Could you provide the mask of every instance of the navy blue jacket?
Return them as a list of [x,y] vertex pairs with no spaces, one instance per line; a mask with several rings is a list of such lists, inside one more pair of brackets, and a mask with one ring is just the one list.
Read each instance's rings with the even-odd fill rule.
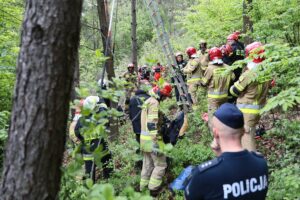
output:
[[264,200],[266,196],[268,188],[268,170],[266,160],[260,155],[254,152],[250,152],[246,150],[238,152],[226,152],[217,158],[200,165],[194,170],[191,178],[185,190],[185,196],[187,200],[221,200],[225,199],[252,200]]
[[132,123],[134,133],[139,134],[141,133],[141,106],[142,106],[144,101],[148,99],[150,96],[143,90],[138,90],[135,92],[135,96],[131,97],[129,104],[129,117]]

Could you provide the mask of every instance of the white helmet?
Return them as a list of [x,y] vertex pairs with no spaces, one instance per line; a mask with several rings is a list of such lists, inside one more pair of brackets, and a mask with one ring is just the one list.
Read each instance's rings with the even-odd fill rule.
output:
[[98,81],[98,86],[101,87],[102,89],[104,89],[108,87],[108,81],[105,79],[103,79],[103,83],[102,88],[101,85],[102,78],[101,80],[101,77]]
[[90,96],[86,97],[86,98],[83,103],[83,107],[84,109],[93,110],[95,109],[97,104],[100,100],[101,99],[97,96]]

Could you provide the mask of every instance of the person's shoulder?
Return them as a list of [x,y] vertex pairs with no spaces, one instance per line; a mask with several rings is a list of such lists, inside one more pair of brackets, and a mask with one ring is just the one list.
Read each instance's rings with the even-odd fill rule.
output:
[[215,170],[215,166],[216,167],[221,164],[223,159],[221,157],[217,157],[217,158],[210,160],[201,164],[197,166],[195,173],[196,174],[203,174],[208,171],[211,170]]
[[250,154],[255,158],[260,160],[264,160],[265,161],[264,155],[259,152],[255,151],[251,151]]

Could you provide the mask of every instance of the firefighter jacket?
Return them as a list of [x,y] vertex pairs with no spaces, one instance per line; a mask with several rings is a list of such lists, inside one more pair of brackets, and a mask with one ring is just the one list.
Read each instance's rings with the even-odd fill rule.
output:
[[125,85],[126,87],[133,86],[136,84],[137,80],[137,76],[135,72],[132,72],[132,73],[128,71],[126,72],[121,76],[129,83]]
[[154,151],[154,148],[158,148],[161,143],[162,145],[162,138],[160,134],[159,119],[159,111],[158,113],[159,107],[159,103],[157,99],[153,96],[150,96],[144,103],[142,108],[141,117],[141,133],[140,138],[141,150],[144,152],[150,152]]
[[187,74],[187,83],[191,83],[189,84],[200,82],[202,77],[202,72],[200,59],[198,57],[196,58],[191,58],[188,62],[187,64],[182,70],[184,74]]
[[204,74],[204,76],[202,80],[202,85],[206,86],[208,89],[208,98],[210,99],[221,100],[226,99],[228,95],[228,91],[230,83],[230,81],[234,79],[235,77],[233,72],[224,72],[226,71],[226,67],[228,67],[226,64],[216,65],[209,63],[208,67]]
[[147,100],[150,97],[148,93],[143,90],[138,90],[135,92],[135,96],[131,97],[129,105],[129,117],[132,123],[134,133],[136,134],[140,134],[141,132],[141,115],[143,102]]
[[204,75],[204,73],[208,66],[209,61],[209,57],[208,50],[206,50],[203,54],[201,50],[200,49],[197,53],[197,54],[199,57],[200,62],[202,71],[201,70],[202,74],[202,78]]
[[234,83],[234,84],[230,89],[230,93],[235,96],[238,97],[237,102],[237,107],[245,114],[252,114],[259,115],[260,110],[266,102],[266,98],[271,79],[271,78],[266,76],[264,77],[257,77],[257,75],[255,71],[251,70],[246,70],[240,77],[238,81]]
[[82,144],[81,149],[82,155],[83,153],[83,159],[86,161],[95,159],[92,153],[99,145],[99,144],[102,145],[103,151],[105,151],[108,149],[106,141],[103,138],[103,133],[98,129],[100,128],[96,128],[100,123],[104,123],[106,129],[108,128],[109,124],[108,125],[108,121],[105,116],[101,119],[97,119],[93,116],[98,114],[107,110],[107,105],[103,102],[99,104],[98,105],[98,109],[99,108],[96,114],[92,114],[88,116],[82,116],[79,118],[75,127],[75,134]]

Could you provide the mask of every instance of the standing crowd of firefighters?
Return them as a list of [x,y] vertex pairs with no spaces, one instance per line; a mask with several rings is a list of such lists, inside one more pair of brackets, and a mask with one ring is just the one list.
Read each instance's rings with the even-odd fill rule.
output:
[[[260,110],[266,102],[267,93],[272,81],[269,76],[261,77],[257,75],[261,69],[264,58],[264,46],[259,42],[254,42],[246,46],[240,41],[240,32],[234,32],[227,37],[227,41],[225,45],[208,49],[208,43],[204,40],[200,40],[198,50],[194,47],[188,47],[185,52],[189,60],[184,60],[184,55],[180,51],[175,54],[177,65],[164,67],[159,63],[151,68],[145,64],[138,68],[138,74],[136,74],[134,64],[129,64],[128,69],[120,78],[126,80],[126,96],[120,99],[119,104],[120,109],[129,115],[137,141],[140,145],[140,150],[143,156],[140,186],[141,191],[149,189],[151,196],[157,196],[160,191],[167,166],[167,159],[162,150],[166,142],[176,144],[177,138],[183,136],[188,127],[188,119],[181,107],[175,109],[177,114],[174,120],[168,120],[159,109],[160,103],[171,96],[174,88],[176,100],[180,106],[180,95],[188,95],[192,102],[191,111],[199,108],[199,93],[207,94],[207,101],[208,127],[214,138],[211,145],[219,160],[214,160],[203,166],[201,170],[197,172],[201,174],[216,166],[224,164],[220,159],[227,147],[223,142],[224,137],[230,142],[236,141],[236,149],[247,149],[242,151],[256,152],[255,138],[256,128],[260,118]],[[83,144],[82,154],[86,162],[86,173],[94,178],[93,150],[101,144],[105,145],[103,149],[108,149],[106,141],[91,133],[91,138],[84,138],[83,134],[84,124],[77,115],[72,123],[77,137]],[[109,103],[96,96],[91,96],[82,101],[82,106],[91,110],[97,109],[97,113],[108,108]],[[185,80],[178,84],[186,84],[189,94],[180,94],[174,82],[174,78],[170,76],[170,84],[166,81],[168,77],[166,72],[171,68]],[[259,193],[260,197],[255,199],[264,199],[267,188],[262,184],[260,190],[250,190],[242,199],[252,199]],[[265,170],[261,176],[263,181],[267,170],[263,158],[254,152],[254,156],[245,153],[249,162],[253,159]],[[188,185],[185,195],[187,199],[211,199],[200,196],[195,197],[191,188],[198,188],[190,184],[196,184],[197,180],[192,179]],[[235,195],[237,190],[234,185],[222,185],[222,196],[225,200],[225,193]],[[232,70],[229,66],[239,60],[246,59],[247,63]],[[96,120],[91,116],[84,116],[85,124]],[[109,152],[102,160],[104,164],[112,157]],[[106,178],[112,170],[104,165]],[[222,131],[216,131],[219,127],[223,127]],[[228,139],[229,134],[235,135]],[[104,83],[101,89],[105,89]]]

